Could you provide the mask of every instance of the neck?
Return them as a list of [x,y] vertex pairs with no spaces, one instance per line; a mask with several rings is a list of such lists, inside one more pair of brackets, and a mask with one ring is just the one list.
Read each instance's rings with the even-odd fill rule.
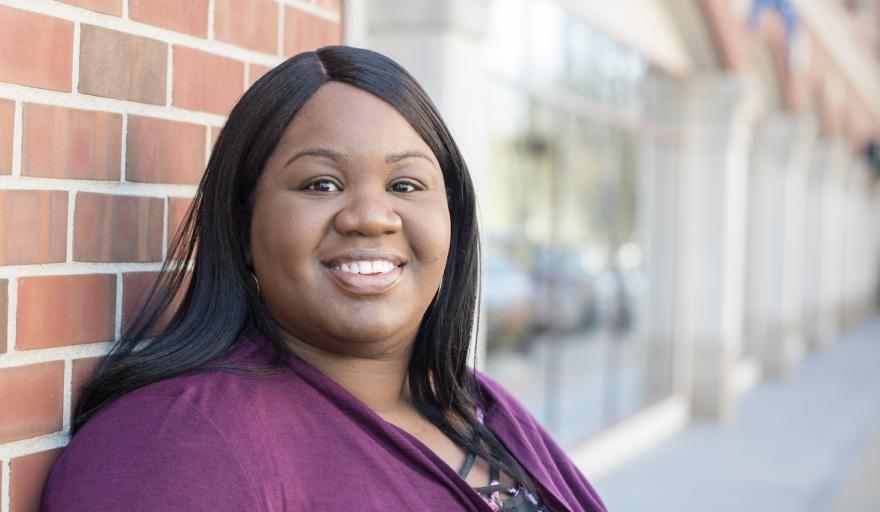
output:
[[344,388],[379,415],[384,417],[393,416],[412,409],[407,382],[407,373],[412,343],[404,344],[391,350],[386,350],[374,355],[351,355],[334,352],[317,347],[285,333],[286,346],[296,355]]

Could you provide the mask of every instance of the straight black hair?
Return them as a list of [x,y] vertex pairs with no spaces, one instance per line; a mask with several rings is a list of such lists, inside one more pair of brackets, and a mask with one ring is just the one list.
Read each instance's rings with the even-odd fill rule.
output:
[[[408,370],[409,387],[417,410],[450,438],[533,490],[529,475],[474,414],[480,391],[466,363],[478,308],[480,248],[474,189],[465,162],[433,103],[411,75],[392,60],[374,51],[333,45],[294,56],[267,73],[248,89],[232,110],[216,142],[191,207],[174,239],[159,276],[138,315],[94,372],[92,381],[85,386],[75,407],[72,430],[74,434],[101,408],[130,391],[171,377],[213,369],[252,373],[265,373],[280,363],[285,347],[263,302],[246,262],[254,192],[260,174],[293,117],[318,88],[331,81],[345,83],[371,93],[397,109],[433,151],[441,167],[447,190],[452,227],[449,253],[440,291],[425,313],[418,332]],[[256,368],[215,361],[236,346],[250,329],[258,330],[279,349],[268,366]]]

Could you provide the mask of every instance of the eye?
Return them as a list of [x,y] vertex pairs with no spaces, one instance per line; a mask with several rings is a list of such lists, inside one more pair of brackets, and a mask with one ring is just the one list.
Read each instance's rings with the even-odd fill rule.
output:
[[310,182],[304,186],[302,190],[321,193],[329,193],[341,191],[341,187],[333,180],[322,178]]
[[402,180],[393,183],[390,187],[390,191],[398,193],[407,193],[414,192],[419,190],[423,190],[423,187],[411,181],[406,180]]

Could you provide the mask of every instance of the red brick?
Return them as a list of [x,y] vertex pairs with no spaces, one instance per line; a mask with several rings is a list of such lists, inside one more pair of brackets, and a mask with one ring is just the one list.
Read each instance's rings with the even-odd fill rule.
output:
[[22,175],[43,177],[100,180],[118,180],[120,176],[122,118],[120,114],[96,111],[81,110],[40,104],[27,104],[23,106],[22,161]]
[[13,134],[14,126],[14,121],[15,105],[13,101],[4,100],[0,100],[0,175],[11,175],[12,163]]
[[[132,272],[123,275],[123,289],[122,326],[123,330],[130,327],[143,307],[151,288],[160,274],[156,272]],[[172,300],[170,307],[163,313],[156,327],[146,334],[151,336],[156,334],[167,325],[182,302],[191,273],[187,272],[182,287]]]
[[65,3],[85,8],[91,10],[107,14],[118,16],[122,16],[122,0],[59,0]]
[[172,240],[177,234],[193,201],[193,198],[169,197],[168,225],[168,241],[169,247]]
[[211,148],[213,149],[214,145],[215,145],[218,138],[222,129],[222,127],[211,127]]
[[122,329],[125,330],[131,327],[131,325],[143,306],[149,292],[159,275],[159,272],[131,272],[123,274],[122,311]]
[[162,105],[166,104],[166,92],[168,45],[159,41],[90,25],[81,25],[81,36],[79,91],[85,94]]
[[164,207],[164,201],[160,198],[112,195],[84,192],[77,193],[74,217],[74,235],[73,256],[75,261],[98,262],[155,262],[162,260],[162,238]]
[[336,13],[341,13],[341,0],[317,0],[318,4],[320,8],[335,12]]
[[249,66],[249,86],[253,85],[256,81],[272,69],[271,67],[251,63]]
[[284,54],[290,56],[325,46],[339,43],[341,39],[341,32],[339,23],[327,20],[302,11],[292,7],[286,7],[285,16],[284,47]]
[[268,53],[276,54],[277,46],[278,12],[278,3],[268,0],[216,0],[214,33],[217,40]]
[[29,190],[10,190],[0,190],[0,240],[4,241],[0,254],[0,265],[38,264],[64,262],[66,258],[67,236],[67,192],[61,191]]
[[208,15],[208,0],[129,0],[129,15],[131,19],[168,29],[201,37],[207,37]]
[[90,275],[46,276],[18,278],[18,302],[16,316],[16,350],[26,350],[107,341],[113,339],[115,326],[116,274],[92,274]]
[[173,50],[173,105],[187,109],[210,112],[226,115],[243,92],[244,66],[242,62],[188,48],[174,45]]
[[20,440],[62,430],[64,361],[48,362],[0,369],[0,388],[3,392],[0,396],[0,443]]
[[72,361],[71,405],[71,411],[75,406],[83,387],[91,381],[92,373],[95,368],[105,357],[92,357],[90,358],[76,359]]
[[71,91],[74,24],[69,21],[24,11],[0,5],[0,81],[48,89],[63,91]]
[[8,313],[8,280],[4,279],[0,279],[0,354],[5,353],[7,349],[7,335]]
[[47,481],[49,473],[62,452],[62,447],[47,451],[39,452],[25,456],[13,458],[10,462],[10,512],[33,512],[39,510],[42,493]]
[[127,139],[126,180],[138,182],[197,184],[205,168],[205,145],[206,131],[205,126],[188,123],[131,115],[129,119]]

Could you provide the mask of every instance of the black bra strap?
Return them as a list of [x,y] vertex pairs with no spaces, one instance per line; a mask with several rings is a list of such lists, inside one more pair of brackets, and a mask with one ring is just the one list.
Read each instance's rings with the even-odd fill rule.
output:
[[466,478],[472,467],[475,461],[476,457],[475,453],[469,451],[461,467],[458,472],[462,478]]
[[490,470],[489,474],[490,482],[493,481],[500,481],[500,472],[499,468],[495,465],[494,464],[490,466]]

